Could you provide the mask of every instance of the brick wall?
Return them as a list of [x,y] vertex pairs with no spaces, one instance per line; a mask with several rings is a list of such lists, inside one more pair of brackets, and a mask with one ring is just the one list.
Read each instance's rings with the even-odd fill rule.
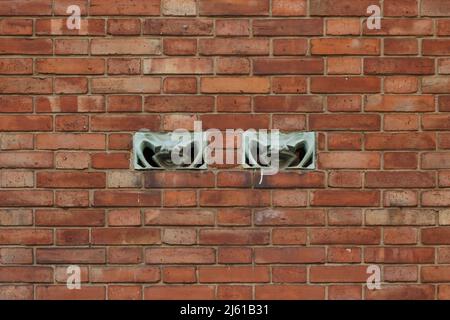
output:
[[[75,298],[128,299],[200,298],[205,299],[303,299],[450,298],[450,99],[450,0],[14,0],[1,2],[0,17],[0,298],[27,299]],[[233,166],[215,166],[204,172],[137,172],[132,169],[131,137],[142,127],[156,132],[191,127],[194,120],[202,120],[204,128],[274,128],[286,131],[316,131],[318,139],[318,169],[310,172],[285,172],[265,178],[258,186],[259,174]],[[367,7],[374,4],[383,8],[382,29],[369,30],[365,21]],[[368,264],[381,267],[382,290],[370,291],[365,287]],[[82,290],[67,290],[66,283],[68,265],[81,266]],[[70,5],[78,5],[83,15],[80,30],[68,30],[66,9]]]

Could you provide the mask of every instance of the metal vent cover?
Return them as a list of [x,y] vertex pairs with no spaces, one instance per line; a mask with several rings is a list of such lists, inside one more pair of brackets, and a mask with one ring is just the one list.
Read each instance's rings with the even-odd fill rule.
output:
[[[184,169],[197,170],[206,169],[207,165],[204,158],[205,139],[203,133],[175,132],[165,133],[143,132],[138,132],[133,136],[134,168],[138,170],[165,170]],[[173,153],[178,154],[183,162],[179,163],[174,162],[172,158]],[[187,155],[190,161],[183,161]],[[183,153],[188,150],[189,154]]]
[[[315,133],[307,132],[277,133],[278,138],[278,142],[274,144],[272,140],[273,133],[263,134],[256,131],[246,131],[243,136],[243,157],[242,162],[244,168],[267,168],[271,165],[264,161],[260,154],[266,154],[269,159],[274,152],[278,152],[279,156],[279,163],[278,165],[280,170],[287,169],[315,169],[315,157],[316,151],[315,138]],[[261,152],[262,149],[266,151]]]
[[[155,132],[136,132],[133,138],[134,168],[138,170],[202,170],[207,169],[207,162],[205,156],[205,152],[207,145],[207,132],[190,132],[177,132],[161,133]],[[315,133],[309,132],[276,133],[278,143],[272,143],[273,133],[262,133],[258,131],[247,130],[242,134],[242,156],[241,163],[244,168],[251,169],[267,168],[273,165],[262,160],[261,150],[269,159],[274,152],[278,152],[278,165],[280,170],[287,169],[315,169],[316,141]],[[178,154],[183,160],[186,155],[186,161],[174,162],[172,158],[173,153]]]

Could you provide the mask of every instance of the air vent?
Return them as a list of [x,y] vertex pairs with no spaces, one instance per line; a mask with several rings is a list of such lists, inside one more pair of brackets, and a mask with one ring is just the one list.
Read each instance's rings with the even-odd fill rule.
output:
[[261,134],[261,132],[251,131],[246,131],[243,136],[243,158],[242,160],[244,168],[267,168],[271,166],[269,160],[276,151],[279,155],[279,169],[315,169],[315,134],[311,132],[278,133],[278,142],[274,136],[274,133]]
[[205,140],[202,133],[191,133],[185,132],[155,133],[139,132],[135,134],[133,139],[134,161],[134,168],[140,170],[169,170],[186,169],[195,170],[206,169],[207,165],[204,159],[203,152],[205,145]]

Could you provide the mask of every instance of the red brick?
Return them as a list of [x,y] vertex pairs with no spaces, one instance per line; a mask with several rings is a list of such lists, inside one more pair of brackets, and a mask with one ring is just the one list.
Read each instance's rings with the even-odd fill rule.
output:
[[161,88],[161,82],[159,78],[143,77],[135,77],[131,78],[121,77],[113,77],[109,78],[95,78],[91,80],[91,88],[92,92],[97,93],[159,93]]
[[215,250],[211,248],[200,248],[196,247],[188,248],[179,248],[174,247],[170,248],[150,248],[146,249],[145,254],[145,259],[146,263],[151,264],[214,264],[216,259],[215,256]]
[[124,0],[126,1],[118,0],[92,0],[90,3],[89,13],[92,15],[155,15],[159,15],[160,11],[160,0],[151,0],[143,2],[134,0]]
[[322,19],[289,19],[283,20],[283,24],[279,24],[280,20],[276,19],[266,19],[262,20],[253,20],[253,35],[258,36],[306,36],[323,35],[323,23]]
[[277,226],[294,226],[298,225],[311,226],[325,225],[325,214],[323,210],[317,209],[262,209],[256,211],[254,216],[255,224],[258,225],[264,225],[268,226],[272,225]]
[[255,245],[268,244],[269,242],[269,234],[268,230],[255,230],[251,229],[245,230],[212,229],[204,229],[200,230],[199,237],[199,243],[206,245],[251,245],[251,244]]
[[195,18],[197,19],[146,19],[143,23],[143,34],[148,35],[153,35],[186,36],[195,36],[193,35],[201,36],[212,35],[213,29],[213,20],[207,19]]
[[428,19],[384,19],[381,25],[381,29],[368,29],[366,21],[364,21],[363,28],[363,34],[368,35],[378,35],[401,36],[411,35],[416,36],[424,36],[433,34],[433,24],[432,20]]
[[49,283],[53,281],[53,269],[49,267],[43,267],[19,266],[9,267],[0,267],[0,282],[15,282],[38,283]]
[[350,228],[316,228],[310,230],[310,243],[313,244],[379,244],[381,239],[381,233],[379,228],[359,228],[354,227]]
[[435,174],[427,172],[405,171],[400,172],[366,172],[365,177],[365,186],[368,188],[433,188],[436,184]]
[[89,43],[87,39],[56,39],[55,42],[55,53],[58,54],[65,54],[82,55],[86,55],[88,54],[89,46],[88,48]]
[[323,98],[319,96],[280,96],[256,96],[254,99],[254,107],[256,112],[321,112],[323,109]]
[[74,263],[87,264],[85,263],[92,264],[105,263],[106,259],[106,253],[105,249],[66,249],[59,248],[55,249],[36,249],[36,259],[38,264],[58,264],[62,263],[67,264]]
[[260,266],[253,267],[241,266],[236,266],[230,267],[200,267],[198,271],[200,283],[254,283],[269,282],[270,278],[270,272],[269,268]]
[[211,74],[213,71],[213,64],[211,59],[207,58],[157,58],[153,59],[144,59],[143,64],[143,70],[144,74]]
[[105,34],[105,21],[101,19],[82,19],[80,22],[80,29],[74,29],[72,30],[67,28],[67,19],[63,18],[54,18],[52,19],[41,19],[37,20],[35,24],[36,34],[41,35],[81,35],[100,36]]
[[259,190],[247,190],[243,191],[225,190],[205,190],[200,192],[200,206],[216,206],[220,207],[227,206],[265,206],[269,204],[270,196],[269,191]]
[[140,59],[130,58],[111,58],[113,59],[108,59],[107,66],[108,74],[114,74],[119,75],[126,74],[133,75],[140,74],[141,70],[141,63]]
[[96,173],[92,172],[88,173],[68,172],[39,172],[37,175],[37,186],[44,188],[104,188],[106,184],[106,177],[104,173]]
[[429,282],[447,282],[450,278],[450,270],[448,266],[424,266],[421,270],[421,280],[426,283]]
[[252,249],[250,248],[246,248],[222,247],[224,248],[219,248],[218,255],[218,262],[221,263],[227,263],[225,264],[231,263],[235,264],[242,263],[251,263],[252,261]]
[[219,285],[217,288],[217,294],[216,298],[222,300],[250,300],[252,297],[252,288],[251,286],[239,285]]
[[53,191],[46,191],[30,190],[24,191],[4,190],[0,190],[0,205],[3,206],[21,207],[34,206],[42,206],[44,207],[53,205]]
[[272,268],[272,278],[273,282],[278,283],[302,283],[306,282],[306,268],[302,267],[279,266]]
[[33,286],[31,285],[1,285],[0,288],[0,298],[3,300],[32,300],[33,298]]
[[36,111],[42,113],[46,113],[51,112],[58,113],[62,112],[66,113],[87,112],[92,112],[92,113],[105,111],[105,101],[103,96],[96,96],[93,95],[89,96],[60,96],[38,97],[36,100]]
[[99,207],[132,207],[157,206],[161,205],[161,195],[159,191],[134,192],[132,191],[95,191],[94,196],[93,205]]
[[255,262],[261,264],[279,264],[292,263],[296,264],[309,263],[321,263],[325,262],[325,252],[324,248],[280,248],[273,247],[271,248],[259,248],[255,249]]
[[420,209],[422,210],[408,209],[380,209],[378,210],[374,209],[366,211],[366,225],[387,225],[391,226],[414,225],[434,225],[436,222],[436,212],[432,210],[428,210]]
[[432,95],[410,96],[384,95],[372,95],[367,96],[366,100],[365,111],[391,112],[427,112],[434,111],[434,98]]
[[327,19],[326,24],[326,31],[327,35],[359,35],[361,31],[360,23],[360,19],[350,18],[342,18],[338,19]]
[[418,199],[417,194],[415,191],[405,190],[397,191],[391,190],[393,191],[385,191],[383,196],[384,206],[389,207],[406,207],[410,206],[412,207],[417,206],[418,203]]
[[346,208],[335,208],[337,209],[332,209],[328,211],[328,224],[337,226],[358,225],[362,225],[363,219],[362,213],[360,209]]
[[418,164],[418,158],[416,153],[406,152],[385,152],[384,155],[384,169],[416,169]]
[[20,59],[8,58],[6,59],[0,59],[0,74],[32,74],[32,60],[28,59]]
[[315,39],[311,40],[311,53],[315,55],[380,55],[380,43],[378,39],[347,39],[325,38]]
[[309,115],[309,128],[312,130],[330,130],[373,131],[377,131],[380,129],[381,123],[379,115],[347,115],[335,115],[319,114]]
[[180,300],[186,298],[188,295],[190,300],[210,300],[214,299],[215,293],[215,286],[199,285],[186,285],[182,286],[152,286],[144,288],[144,299],[149,300]]
[[196,281],[196,269],[193,267],[165,267],[163,270],[163,281],[166,283],[195,283]]
[[216,77],[212,78],[205,77],[201,79],[201,92],[204,93],[268,93],[270,90],[270,83],[268,78],[260,77]]
[[365,248],[365,262],[370,263],[402,263],[417,264],[434,263],[434,248],[424,248],[402,247],[376,248],[370,247],[372,248]]
[[423,75],[434,74],[435,68],[434,60],[425,58],[368,58],[364,60],[364,70],[365,74],[386,74],[390,75],[392,74]]
[[166,55],[195,55],[195,54],[197,50],[197,40],[195,39],[186,39],[178,38],[176,39],[164,39],[163,46],[163,50]]
[[160,117],[156,115],[123,115],[113,116],[108,115],[104,116],[91,116],[91,131],[138,131],[145,128],[151,130],[158,130],[160,123],[159,124]]
[[367,150],[425,150],[434,149],[436,144],[435,135],[428,133],[367,133],[366,136],[365,146]]
[[197,81],[195,78],[185,77],[178,77],[176,78],[167,78],[164,80],[163,89],[165,93],[176,93],[174,94],[184,93],[188,94],[189,93],[196,93],[197,91]]
[[384,280],[388,282],[416,282],[418,278],[418,271],[416,266],[385,266],[384,269]]
[[371,300],[430,300],[434,299],[434,294],[435,290],[434,286],[424,285],[393,285],[389,286],[385,286],[380,290],[371,290],[365,289],[365,293],[366,299]]
[[117,35],[139,35],[141,30],[141,21],[138,19],[108,19],[107,30],[108,34]]
[[268,15],[270,9],[268,0],[264,0],[243,2],[239,0],[218,0],[213,3],[207,0],[199,0],[199,11],[200,15],[209,15],[213,16],[217,15],[224,16],[240,15],[247,16]]
[[135,282],[143,282],[147,283],[158,282],[160,279],[160,272],[159,268],[153,267],[126,267],[128,268],[120,267],[91,267],[90,272],[90,281],[93,283],[113,283],[128,282],[126,283]]
[[69,300],[103,300],[106,298],[106,294],[105,287],[101,286],[84,286],[79,290],[68,290],[66,285],[51,285],[47,286],[36,286],[36,299],[41,300],[62,300],[60,299]]
[[381,82],[379,78],[375,77],[316,77],[311,79],[311,92],[316,93],[376,93],[381,91]]
[[199,53],[203,55],[253,55],[251,56],[260,55],[265,55],[269,54],[269,40],[253,39],[239,39],[217,38],[215,39],[200,39],[199,44]]
[[251,225],[252,216],[251,209],[243,208],[220,208],[217,213],[217,224],[227,226],[247,226]]
[[117,264],[135,264],[142,263],[143,259],[143,249],[140,247],[125,246],[123,247],[110,247],[108,250],[108,263]]
[[181,210],[169,209],[151,209],[145,211],[145,225],[169,225],[206,226],[214,224],[214,212],[207,210],[185,209]]
[[384,2],[384,14],[387,16],[417,16],[418,14],[418,1],[416,0],[388,0]]
[[329,169],[375,169],[380,168],[380,156],[378,153],[368,152],[332,152],[330,153],[320,153],[319,156],[318,163],[320,168]]
[[249,36],[250,32],[250,24],[248,20],[240,19],[216,19],[216,36]]
[[32,38],[34,39],[20,38],[13,39],[9,38],[0,39],[0,53],[12,55],[12,54],[27,55],[47,55],[52,54],[52,40],[48,39]]
[[419,51],[418,43],[416,39],[411,39],[407,38],[403,39],[392,38],[384,39],[384,53],[387,55],[417,55]]
[[329,57],[327,60],[327,70],[328,74],[338,75],[357,74],[361,74],[361,61],[359,58],[349,57]]
[[352,247],[330,247],[328,251],[327,261],[333,263],[360,263],[361,261],[361,252],[362,252],[360,248]]
[[112,285],[108,286],[108,299],[111,300],[141,300],[142,298],[142,287],[138,285],[135,286],[131,285]]
[[147,96],[144,100],[144,111],[151,112],[208,112],[213,110],[214,106],[214,97],[206,96]]
[[324,63],[322,59],[303,59],[283,58],[271,59],[263,58],[254,59],[253,66],[254,74],[262,75],[269,74],[322,74],[324,69]]
[[0,225],[3,226],[13,226],[28,225],[32,225],[32,212],[31,210],[23,209],[4,209],[0,210]]
[[[387,244],[399,245],[406,244],[416,244],[418,239],[417,234],[417,229],[408,227],[393,227],[389,228],[384,228],[384,243]],[[430,259],[434,260],[434,249]],[[386,256],[383,252],[383,257]],[[401,254],[398,255],[401,256]]]
[[328,146],[329,150],[362,150],[362,135],[358,133],[328,133]]
[[361,300],[362,298],[362,293],[361,286],[353,285],[331,285],[333,286],[328,286],[328,296],[329,300]]
[[85,245],[89,244],[89,230],[87,229],[61,229],[56,231],[56,244],[59,245],[64,246],[81,245]]
[[82,94],[88,92],[88,79],[81,77],[63,77],[55,79],[54,88],[54,92],[58,94]]
[[325,283],[329,282],[344,283],[350,283],[359,282],[364,283],[367,281],[368,275],[366,272],[368,266],[312,266],[310,270],[310,281],[313,283]]
[[33,262],[33,254],[32,249],[26,248],[3,248],[1,249],[0,250],[0,263],[3,264],[32,264]]
[[422,78],[422,87],[423,93],[441,93],[445,94],[449,92],[450,84],[450,78],[448,77],[426,77]]
[[362,176],[359,172],[347,171],[334,171],[336,172],[331,172],[329,175],[328,182],[329,186],[333,187],[352,188],[360,188],[362,185]]
[[2,21],[0,21],[0,34],[3,35],[26,35],[31,36],[33,32],[33,21],[30,19],[21,19],[12,18],[8,19],[2,19]]
[[12,229],[8,228],[6,229],[1,229],[0,243],[4,245],[51,245],[53,242],[53,233],[51,229],[40,229],[18,228]]
[[270,299],[285,300],[323,300],[325,297],[325,287],[321,286],[309,285],[265,285],[255,286],[255,298],[258,300],[266,300]]
[[354,1],[346,0],[339,1],[338,3],[332,0],[311,0],[310,7],[310,15],[331,16],[365,16],[367,9],[370,5],[379,5],[379,1],[367,0],[358,0]]
[[35,221],[36,225],[41,226],[103,226],[105,222],[104,214],[103,210],[66,210],[52,209],[46,210],[42,209],[40,210],[36,210],[35,215]]
[[256,187],[261,188],[319,188],[324,187],[324,181],[325,177],[322,172],[312,172],[300,173],[288,172],[281,172],[276,175],[270,176],[265,176],[261,184],[256,185]]
[[302,55],[306,55],[308,48],[308,42],[304,39],[273,39],[273,54],[276,56],[289,56]]
[[272,2],[272,15],[275,16],[302,16],[306,15],[307,5],[307,1],[305,0],[275,0],[273,1]]
[[91,242],[94,244],[110,244],[114,245],[135,244],[160,244],[160,233],[159,229],[147,228],[97,228],[92,231],[92,238]]

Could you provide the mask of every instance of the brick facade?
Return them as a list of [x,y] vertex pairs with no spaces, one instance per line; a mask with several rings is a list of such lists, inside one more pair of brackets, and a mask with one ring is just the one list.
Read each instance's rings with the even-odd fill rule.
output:
[[[343,299],[450,299],[450,0],[31,0],[0,1],[0,298],[5,299]],[[192,129],[194,120],[202,120],[204,128],[272,128],[284,131],[317,131],[317,170],[284,172],[264,178],[259,186],[259,173],[230,165],[218,165],[201,172],[133,171],[131,143],[133,133],[143,128],[153,131],[169,131],[179,128]],[[82,290],[68,290],[65,285],[67,265],[80,265]],[[380,5],[383,15],[381,30],[367,29],[367,6]],[[82,12],[81,30],[68,30],[66,7],[77,4]],[[381,267],[382,289],[371,291],[366,286],[368,265]]]

